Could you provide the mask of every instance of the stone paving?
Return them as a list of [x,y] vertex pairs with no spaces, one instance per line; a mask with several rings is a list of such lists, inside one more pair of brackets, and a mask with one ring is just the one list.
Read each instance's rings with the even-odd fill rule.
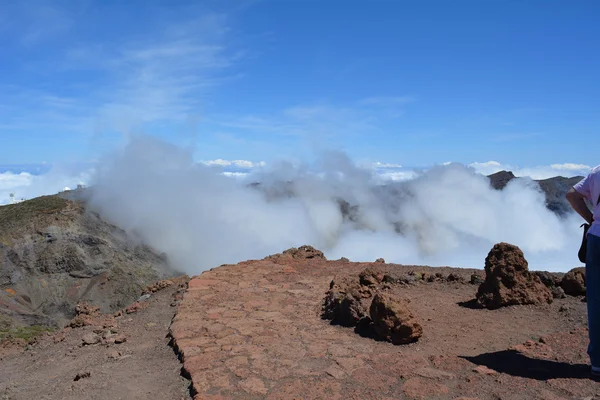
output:
[[[192,279],[171,325],[171,336],[184,364],[184,369],[191,379],[195,400],[237,399],[482,399],[568,399],[574,394],[560,385],[549,385],[547,381],[514,376],[477,365],[460,356],[469,348],[471,357],[490,350],[464,334],[461,339],[460,326],[439,340],[433,333],[436,318],[448,326],[453,317],[447,309],[471,320],[471,328],[482,337],[497,334],[505,323],[507,332],[524,332],[504,340],[499,346],[504,346],[512,340],[519,344],[532,333],[527,329],[545,333],[554,329],[555,311],[522,308],[527,315],[521,319],[509,311],[470,310],[456,305],[456,300],[468,300],[477,287],[467,284],[453,284],[447,297],[434,298],[439,303],[423,304],[424,339],[414,344],[398,346],[359,336],[351,329],[331,325],[320,317],[322,301],[332,279],[338,274],[356,274],[371,264],[307,259],[273,258],[217,267]],[[415,300],[426,291],[440,291],[443,286],[425,285],[409,289]],[[582,380],[587,386],[578,385],[578,394],[598,389],[594,382]],[[528,325],[522,321],[531,318],[541,319]],[[472,320],[483,315],[489,322]],[[574,351],[581,352],[584,341]],[[501,317],[508,321],[494,324]],[[510,389],[507,385],[521,388],[517,390]],[[456,349],[451,343],[456,339]]]

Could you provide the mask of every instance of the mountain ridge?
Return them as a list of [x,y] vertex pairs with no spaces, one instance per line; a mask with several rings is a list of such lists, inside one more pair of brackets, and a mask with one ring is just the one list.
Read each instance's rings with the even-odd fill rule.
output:
[[[540,187],[545,196],[546,203],[546,207],[560,216],[564,216],[573,210],[565,197],[565,195],[571,187],[585,177],[581,176],[569,177],[558,176],[539,180],[534,180]],[[515,179],[530,179],[515,176],[511,171],[503,170],[487,176],[492,187],[497,190],[501,190],[510,182]]]

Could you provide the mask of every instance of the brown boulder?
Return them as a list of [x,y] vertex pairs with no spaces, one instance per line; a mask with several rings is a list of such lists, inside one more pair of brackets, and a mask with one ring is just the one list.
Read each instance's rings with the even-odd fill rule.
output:
[[475,285],[479,285],[484,282],[484,278],[477,274],[472,274],[470,278],[470,283]]
[[100,343],[101,339],[102,338],[98,335],[92,332],[86,334],[82,337],[82,341],[84,345],[91,345],[95,344]]
[[380,338],[387,340],[397,345],[410,343],[416,341],[422,336],[423,330],[421,326],[408,308],[409,301],[411,300],[393,297],[387,294],[377,293],[373,299],[369,310],[373,329]]
[[483,306],[489,309],[494,309],[505,306],[516,305],[551,303],[553,299],[552,293],[541,281],[539,276],[528,271],[528,264],[521,250],[516,246],[503,242],[495,245],[490,251],[485,261],[485,269],[486,275],[485,280],[479,287],[477,294],[477,300]]
[[544,285],[551,289],[552,287],[559,286],[562,280],[562,278],[559,274],[546,271],[534,271],[536,272],[531,272],[538,276]]
[[284,259],[289,258],[301,260],[310,259],[316,259],[327,260],[322,251],[318,250],[311,246],[307,245],[304,245],[298,248],[291,248],[286,250],[281,253],[272,255],[265,257],[265,259],[270,260],[276,260],[282,258]]
[[578,267],[580,268],[575,268],[568,272],[563,278],[560,285],[566,294],[574,296],[585,295],[586,291],[586,276],[585,267]]
[[355,326],[366,319],[368,319],[368,307],[369,301],[373,294],[369,288],[360,284],[358,280],[354,277],[344,277],[342,278],[333,280],[330,284],[330,288],[326,295],[323,309],[322,318],[331,320],[333,324],[338,324],[344,326]]
[[372,286],[380,284],[384,278],[384,274],[381,272],[373,270],[369,268],[364,269],[359,275],[360,284],[367,286]]
[[566,295],[563,289],[559,286],[555,286],[550,289],[552,293],[554,299],[562,299],[566,297]]
[[457,273],[453,273],[455,272],[451,273],[446,277],[447,282],[454,282],[465,283],[466,281],[466,279],[462,276]]
[[123,334],[120,334],[115,337],[114,342],[116,344],[121,344],[126,342],[127,341],[127,337]]
[[70,321],[69,326],[73,328],[77,328],[94,324],[100,316],[100,307],[93,306],[86,303],[78,303],[75,308],[76,316]]

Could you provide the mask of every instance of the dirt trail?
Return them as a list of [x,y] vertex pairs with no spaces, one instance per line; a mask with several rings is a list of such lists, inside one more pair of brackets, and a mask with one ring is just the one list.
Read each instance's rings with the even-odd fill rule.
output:
[[116,336],[124,335],[126,342],[119,344],[102,344],[82,345],[82,338],[94,332],[92,326],[73,329],[42,337],[39,342],[23,353],[0,353],[0,400],[20,400],[43,399],[48,400],[71,399],[152,399],[179,400],[189,399],[189,381],[180,376],[181,364],[169,344],[168,330],[176,308],[171,306],[173,292],[178,288],[174,286],[155,293],[146,302],[147,306],[136,312],[115,319],[117,326],[111,330],[117,332]]

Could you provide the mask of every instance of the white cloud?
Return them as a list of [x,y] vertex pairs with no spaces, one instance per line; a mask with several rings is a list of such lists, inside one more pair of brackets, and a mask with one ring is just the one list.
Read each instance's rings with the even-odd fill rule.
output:
[[[359,168],[345,156],[328,154],[314,166],[283,164],[273,165],[254,177],[261,185],[249,187],[235,179],[227,179],[211,168],[199,168],[185,150],[147,138],[135,138],[123,151],[106,164],[97,177],[92,207],[111,221],[137,233],[149,244],[166,253],[175,264],[191,274],[222,264],[257,258],[294,246],[310,244],[325,251],[330,259],[345,256],[357,261],[372,260],[382,256],[390,262],[409,264],[449,265],[482,268],[485,257],[495,242],[506,241],[521,246],[532,269],[567,270],[579,264],[572,250],[577,247],[580,236],[576,215],[562,220],[546,208],[543,194],[529,181],[513,181],[502,191],[493,190],[486,178],[465,166],[454,164],[432,168],[411,180],[378,185],[371,169]],[[177,207],[164,207],[164,193],[177,193]],[[344,217],[338,199],[345,199],[352,207],[352,218]]]
[[267,164],[263,161],[257,162],[256,163],[251,161],[245,160],[232,160],[214,159],[216,160],[201,161],[202,164],[209,166],[232,167],[234,167],[246,169],[250,169],[264,166]]
[[5,172],[0,174],[0,190],[6,191],[25,186],[29,185],[34,177],[29,173],[25,172],[19,173]]
[[41,175],[34,175],[26,172],[18,173],[19,174],[8,172],[0,173],[0,205],[5,205],[10,203],[10,194],[14,193],[16,199],[29,199],[44,195],[53,194],[63,190],[67,187],[75,187],[79,184],[87,184],[93,169],[82,170],[78,170],[71,168],[56,166],[49,171]]
[[520,177],[529,177],[537,180],[546,179],[557,176],[571,177],[578,176],[584,176],[590,171],[591,167],[586,165],[569,163],[561,164],[542,165],[540,166],[522,167],[516,165],[502,164],[496,161],[489,161],[487,162],[475,162],[468,165],[480,174],[489,175],[503,170],[513,172],[514,175]]
[[575,170],[573,171],[591,170],[591,167],[587,165],[581,164],[567,163],[563,163],[565,164],[551,164],[550,167],[554,170],[559,170],[568,171]]
[[405,181],[410,180],[415,178],[419,175],[416,171],[408,170],[409,171],[381,172],[377,173],[383,180],[400,181]]
[[376,168],[402,168],[404,167],[400,164],[388,163],[376,162],[372,165]]
[[250,175],[248,174],[250,173],[238,172],[223,172],[222,174],[227,177],[236,178],[245,178]]

